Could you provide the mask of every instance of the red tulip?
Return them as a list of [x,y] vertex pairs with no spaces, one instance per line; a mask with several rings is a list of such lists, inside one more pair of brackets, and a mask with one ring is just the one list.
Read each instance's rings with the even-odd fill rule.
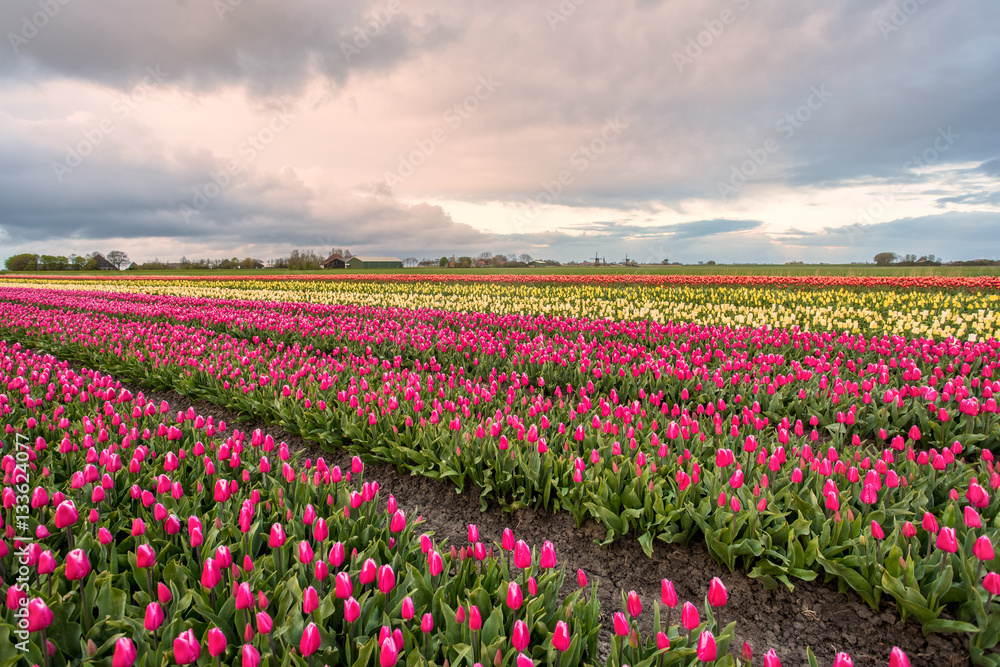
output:
[[127,637],[123,637],[116,640],[112,663],[112,667],[131,667],[134,663],[137,656],[137,651],[131,639]]
[[175,661],[180,665],[191,664],[197,662],[201,652],[201,647],[200,643],[194,634],[193,630],[189,629],[181,633],[173,642],[174,653]]
[[302,635],[300,643],[300,650],[303,656],[308,657],[315,653],[319,648],[321,642],[321,638],[319,632],[315,623],[310,622],[306,627]]
[[585,573],[582,569],[577,569],[577,582],[580,589],[584,588],[588,585],[588,581],[587,577]]

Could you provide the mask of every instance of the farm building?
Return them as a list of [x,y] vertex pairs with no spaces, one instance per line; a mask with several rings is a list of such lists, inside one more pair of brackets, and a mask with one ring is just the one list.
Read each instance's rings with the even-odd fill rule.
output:
[[357,269],[370,269],[403,268],[403,261],[395,257],[368,257],[354,256],[345,260],[346,268]]
[[342,269],[346,267],[346,261],[344,257],[337,253],[330,255],[322,264],[323,269]]

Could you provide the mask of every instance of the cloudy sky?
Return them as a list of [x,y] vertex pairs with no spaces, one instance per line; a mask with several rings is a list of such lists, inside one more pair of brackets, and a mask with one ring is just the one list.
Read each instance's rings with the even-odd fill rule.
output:
[[833,4],[763,0],[508,0],[504,2],[417,0],[3,0],[0,14],[0,258],[27,251],[54,255],[123,249],[135,260],[244,256],[271,258],[297,248],[348,247],[357,254],[433,257],[515,252],[562,260],[591,258],[722,262],[863,262],[883,250],[955,259],[1000,258],[1000,6],[995,0],[842,0]]

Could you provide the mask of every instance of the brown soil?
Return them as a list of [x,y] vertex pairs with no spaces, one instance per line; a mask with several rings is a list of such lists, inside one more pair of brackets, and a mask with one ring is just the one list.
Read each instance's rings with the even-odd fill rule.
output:
[[[912,620],[902,623],[895,605],[884,601],[877,612],[855,597],[838,593],[835,583],[797,582],[793,593],[783,586],[770,592],[741,572],[732,573],[711,558],[703,542],[697,541],[687,546],[656,544],[653,559],[647,558],[636,540],[626,538],[604,548],[594,541],[604,537],[604,530],[591,521],[578,530],[570,515],[525,510],[506,514],[494,502],[484,513],[479,510],[478,490],[457,494],[453,486],[424,477],[399,473],[392,465],[367,463],[365,478],[379,480],[383,499],[391,492],[409,516],[422,516],[427,530],[455,545],[467,544],[467,524],[477,524],[482,541],[499,543],[504,528],[510,527],[517,538],[537,547],[546,539],[554,542],[560,565],[567,567],[563,593],[571,592],[576,585],[575,569],[583,569],[592,583],[596,579],[604,622],[601,637],[602,663],[611,644],[611,613],[622,610],[621,591],[636,590],[645,605],[640,631],[652,631],[652,603],[659,600],[661,578],[673,579],[680,601],[691,600],[701,608],[710,578],[718,576],[729,591],[729,603],[715,614],[721,626],[737,620],[736,635],[731,650],[737,657],[745,640],[751,644],[757,665],[766,650],[773,648],[786,667],[806,665],[806,647],[812,648],[821,666],[832,664],[837,651],[849,652],[856,666],[886,665],[893,645],[903,648],[914,666],[952,667],[971,664],[967,637],[956,635],[922,635],[920,625]],[[346,453],[330,454],[317,445],[260,420],[248,420],[206,401],[194,401],[174,392],[145,392],[146,397],[169,402],[172,412],[193,406],[197,413],[227,422],[227,427],[250,432],[258,428],[276,440],[304,450],[314,460],[322,455],[329,465],[349,466],[350,456]],[[133,394],[142,388],[132,386]],[[673,622],[679,621],[679,608]]]

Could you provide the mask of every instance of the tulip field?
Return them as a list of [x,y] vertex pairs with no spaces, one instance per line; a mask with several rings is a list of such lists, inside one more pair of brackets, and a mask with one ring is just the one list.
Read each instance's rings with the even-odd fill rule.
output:
[[[702,542],[713,559],[768,590],[822,580],[876,610],[888,609],[924,632],[961,636],[973,665],[1000,665],[1000,564],[997,560],[1000,424],[999,280],[995,278],[797,278],[682,276],[493,276],[479,279],[405,274],[331,279],[0,279],[0,408],[2,414],[4,614],[0,623],[0,665],[407,665],[564,666],[795,665],[772,647],[738,646],[736,625],[716,620],[729,601],[721,580],[698,582],[698,599],[685,600],[665,578],[655,599],[623,590],[619,606],[603,608],[585,571],[569,572],[552,543],[527,544],[514,529],[486,538],[473,524],[457,545],[437,538],[433,527],[381,490],[365,466],[380,462],[460,491],[474,503],[566,515],[578,526],[599,526],[601,544],[632,540],[652,559],[660,546]],[[345,470],[256,431],[244,432],[212,417],[151,400],[134,387],[208,401],[233,414],[262,420],[352,460]],[[895,647],[876,664],[911,665],[911,657]],[[832,660],[834,667],[854,665],[845,644]]]

